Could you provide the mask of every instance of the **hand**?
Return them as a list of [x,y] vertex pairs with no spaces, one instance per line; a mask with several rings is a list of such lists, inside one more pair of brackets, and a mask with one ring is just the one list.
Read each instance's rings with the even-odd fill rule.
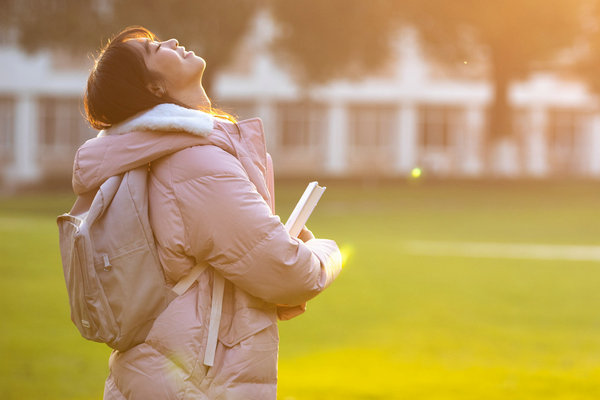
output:
[[315,237],[311,231],[305,226],[304,226],[298,236],[298,238],[304,242],[306,242],[310,240],[315,238]]

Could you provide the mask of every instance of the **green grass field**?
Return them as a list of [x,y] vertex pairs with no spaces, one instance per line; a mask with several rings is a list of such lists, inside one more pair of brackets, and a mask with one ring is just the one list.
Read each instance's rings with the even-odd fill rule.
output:
[[[331,288],[310,302],[307,314],[280,324],[279,399],[595,399],[600,398],[600,262],[585,261],[539,260],[415,255],[407,251],[405,244],[412,240],[445,241],[600,245],[600,184],[593,182],[554,183],[532,182],[510,183],[442,182],[418,182],[367,186],[331,183],[309,226],[317,236],[335,238],[342,247],[352,250],[345,269]],[[73,198],[69,195],[46,195],[0,199],[0,307],[3,314],[0,332],[0,399],[101,399],[109,351],[105,345],[84,341],[70,321],[59,256],[55,216],[69,208]],[[279,184],[277,202],[280,214],[286,218],[303,188],[303,184]]]

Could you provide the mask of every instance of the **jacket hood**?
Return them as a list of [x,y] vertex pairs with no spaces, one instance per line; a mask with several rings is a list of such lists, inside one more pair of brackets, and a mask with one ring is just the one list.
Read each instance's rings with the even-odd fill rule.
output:
[[159,158],[191,146],[210,144],[215,145],[233,154],[235,150],[226,131],[222,126],[231,123],[218,119],[207,113],[182,107],[172,104],[161,104],[108,129],[100,132],[98,136],[85,142],[76,153],[73,170],[73,190],[78,195],[96,189],[108,178],[149,163]]

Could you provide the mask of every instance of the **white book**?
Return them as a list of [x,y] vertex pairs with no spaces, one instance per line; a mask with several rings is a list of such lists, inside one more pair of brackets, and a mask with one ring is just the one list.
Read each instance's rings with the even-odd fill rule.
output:
[[285,225],[286,228],[292,237],[297,237],[305,225],[325,190],[326,188],[318,185],[318,182],[314,181],[309,183],[306,189],[292,212]]

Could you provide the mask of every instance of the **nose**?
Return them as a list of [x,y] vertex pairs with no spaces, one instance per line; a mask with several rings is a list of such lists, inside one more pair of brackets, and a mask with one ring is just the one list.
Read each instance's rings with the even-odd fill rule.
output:
[[179,44],[177,40],[173,38],[170,39],[164,42],[166,45],[172,48],[175,48],[179,46]]

